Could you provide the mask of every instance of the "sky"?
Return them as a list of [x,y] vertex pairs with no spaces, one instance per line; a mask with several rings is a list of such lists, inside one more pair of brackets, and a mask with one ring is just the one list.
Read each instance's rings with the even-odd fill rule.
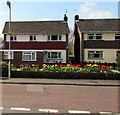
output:
[[[74,17],[75,15],[79,15],[79,18],[82,19],[92,19],[111,18],[118,18],[118,4],[119,4],[118,0],[112,0],[106,1],[108,0],[101,1],[97,0],[92,1],[88,0],[73,0],[75,1],[69,0],[70,1],[64,0],[65,2],[57,0],[55,1],[56,0],[47,1],[49,0],[44,0],[44,2],[43,2],[39,0],[9,0],[11,1],[12,13],[12,21],[34,21],[59,20],[63,20],[64,16],[64,14],[67,14],[68,18],[68,22],[69,28],[74,28]],[[4,25],[6,21],[9,21],[9,9],[7,5],[6,4],[6,0],[1,0],[0,5],[0,37],[3,36],[2,32]],[[80,1],[82,2],[79,2]]]

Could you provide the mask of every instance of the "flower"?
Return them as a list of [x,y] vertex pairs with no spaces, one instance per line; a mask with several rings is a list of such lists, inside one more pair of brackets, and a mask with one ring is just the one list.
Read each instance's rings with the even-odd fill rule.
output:
[[24,65],[22,64],[18,65],[21,67],[24,67]]
[[29,64],[25,64],[25,66],[29,66]]
[[45,64],[42,65],[44,68],[48,66]]
[[35,64],[36,67],[39,67],[39,64]]
[[104,68],[109,68],[109,66],[102,65],[101,67]]
[[32,66],[35,66],[35,64],[32,64]]
[[61,64],[60,63],[60,67],[65,67],[67,65]]
[[99,65],[95,64],[90,67],[99,67],[97,66]]
[[56,66],[54,65],[50,65],[51,68],[54,68]]

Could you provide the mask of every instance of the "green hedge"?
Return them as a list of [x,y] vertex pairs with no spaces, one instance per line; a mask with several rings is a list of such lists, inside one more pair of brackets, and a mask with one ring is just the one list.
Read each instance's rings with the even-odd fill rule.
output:
[[80,73],[74,72],[48,72],[32,71],[14,71],[10,72],[12,73],[12,78],[45,78],[60,79],[99,79],[108,80],[106,79],[111,80],[120,80],[120,74],[118,73],[82,73],[78,72]]

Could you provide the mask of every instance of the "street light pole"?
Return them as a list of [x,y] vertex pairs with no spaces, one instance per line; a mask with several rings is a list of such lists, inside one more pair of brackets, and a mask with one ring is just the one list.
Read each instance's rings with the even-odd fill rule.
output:
[[9,60],[8,69],[8,76],[10,79],[11,75],[11,34],[13,33],[10,32],[11,28],[11,5],[10,1],[7,1],[6,3],[9,7],[9,28],[8,33],[10,37],[9,40],[9,51],[8,56]]

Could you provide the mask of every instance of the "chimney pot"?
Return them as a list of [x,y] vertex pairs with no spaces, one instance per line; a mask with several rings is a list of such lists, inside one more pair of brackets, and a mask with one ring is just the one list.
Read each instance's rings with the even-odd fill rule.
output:
[[66,21],[68,21],[68,18],[65,13],[64,17],[64,21],[68,22]]
[[79,15],[75,15],[75,20],[79,20]]

